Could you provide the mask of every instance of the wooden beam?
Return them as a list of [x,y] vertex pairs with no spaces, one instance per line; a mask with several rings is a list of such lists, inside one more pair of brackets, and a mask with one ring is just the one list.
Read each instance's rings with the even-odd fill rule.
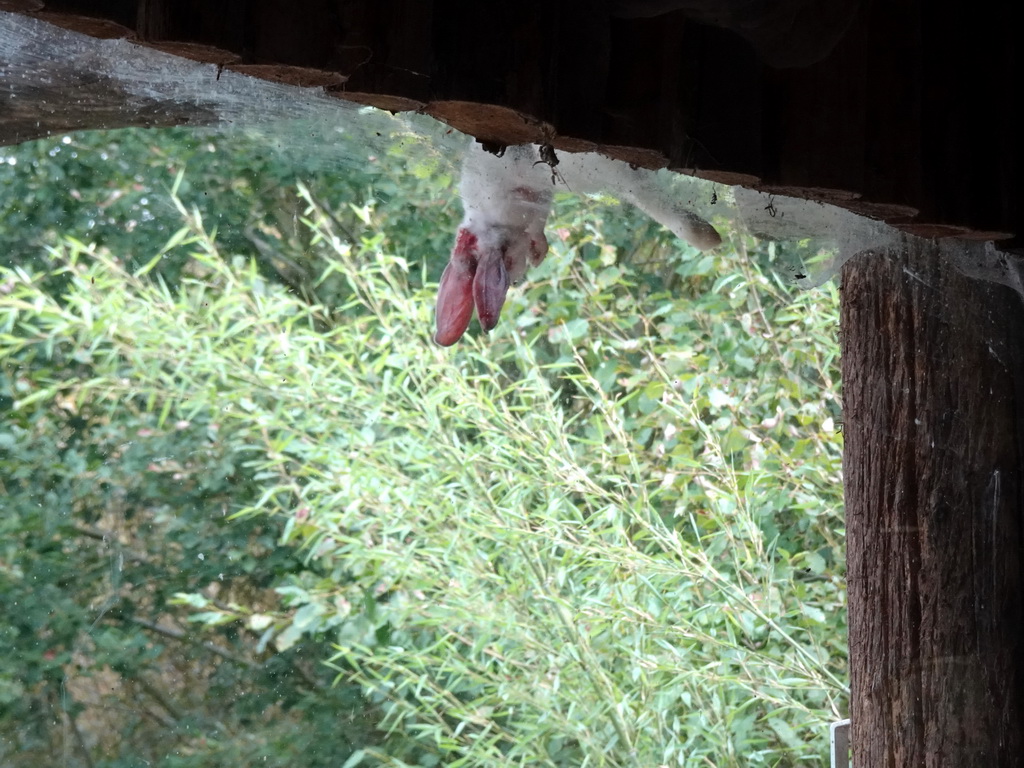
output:
[[934,242],[912,239],[901,254],[862,257],[848,264],[843,273],[842,314],[845,439],[844,465],[847,526],[853,752],[857,768],[1019,768],[1024,765],[1024,394],[1024,308],[1021,297],[1004,286],[967,279],[942,255]]
[[424,110],[467,132],[514,143],[527,134],[568,151],[601,147],[642,166],[668,165],[724,183],[758,185],[766,191],[839,204],[925,237],[970,233],[990,239],[1024,234],[1024,191],[1020,129],[1012,109],[1024,84],[1014,4],[994,4],[983,11],[915,0],[523,0],[497,5],[459,0],[441,3],[428,0],[223,0],[213,3],[190,0],[0,0],[0,6],[100,37],[119,37],[258,77],[305,86],[323,86],[336,95],[391,110]]

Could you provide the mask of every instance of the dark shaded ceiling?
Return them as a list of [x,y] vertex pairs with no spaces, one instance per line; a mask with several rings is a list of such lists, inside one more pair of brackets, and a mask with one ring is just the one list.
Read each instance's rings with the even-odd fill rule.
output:
[[17,11],[100,37],[121,37],[258,76],[306,85],[322,85],[336,95],[389,109],[420,109],[478,137],[504,143],[543,141],[567,150],[596,149],[649,167],[667,165],[712,179],[840,204],[921,235],[985,238],[1024,234],[1019,128],[1011,110],[1020,99],[1022,81],[1012,3],[979,6],[976,12],[952,4],[859,0],[523,0],[514,3],[413,0],[59,0],[0,0],[0,9]]

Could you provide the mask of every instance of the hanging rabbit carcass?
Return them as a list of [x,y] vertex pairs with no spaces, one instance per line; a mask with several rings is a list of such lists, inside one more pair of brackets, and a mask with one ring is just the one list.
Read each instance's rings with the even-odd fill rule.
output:
[[513,146],[498,155],[487,151],[478,144],[473,144],[464,160],[460,189],[464,211],[450,259],[441,277],[437,301],[435,342],[446,347],[458,341],[467,330],[475,309],[481,327],[487,332],[497,325],[509,286],[523,279],[529,267],[538,265],[547,254],[548,244],[544,231],[557,183],[576,193],[606,192],[640,209],[686,242],[703,251],[719,245],[721,238],[711,225],[676,201],[649,173],[595,154],[560,154],[556,160],[550,149],[532,145]]

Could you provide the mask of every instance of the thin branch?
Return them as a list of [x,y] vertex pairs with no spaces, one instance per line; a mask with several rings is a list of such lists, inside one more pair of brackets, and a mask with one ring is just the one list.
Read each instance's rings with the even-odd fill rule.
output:
[[[59,709],[61,718],[70,727],[76,743],[82,755],[82,758],[87,768],[95,768],[95,764],[76,719],[71,712],[71,707],[66,704],[69,697],[65,689],[60,697],[60,704]],[[68,754],[65,751],[65,760]]]
[[128,617],[132,623],[155,632],[164,636],[201,647],[227,660],[249,668],[259,668],[260,664],[236,655],[226,648],[210,641],[200,641],[192,639],[190,635],[183,631],[169,627],[162,626],[139,617]]
[[117,538],[114,532],[87,526],[80,524],[72,524],[70,529],[80,535],[106,544],[117,545],[122,553],[133,562],[140,563],[148,563],[149,559],[146,553],[141,552],[125,548]]
[[142,690],[142,691],[155,701],[173,718],[168,725],[172,726],[176,726],[176,721],[181,720],[183,716],[176,706],[171,702],[154,686],[144,677],[144,676],[140,675],[135,678],[136,683]]
[[[130,617],[130,621],[137,625],[173,639],[201,647],[225,659],[252,669],[262,669],[263,665],[236,655],[226,648],[210,641],[200,641],[192,639],[190,635],[183,631],[173,628],[159,625],[139,617]],[[292,660],[288,663],[311,691],[321,691],[326,687],[321,684],[304,669]],[[173,714],[173,710],[167,709]]]

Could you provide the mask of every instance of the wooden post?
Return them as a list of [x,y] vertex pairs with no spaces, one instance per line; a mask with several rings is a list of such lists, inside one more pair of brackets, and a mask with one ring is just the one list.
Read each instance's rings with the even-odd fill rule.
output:
[[856,768],[1019,768],[1024,765],[1024,300],[1006,287],[964,278],[929,241],[912,240],[902,253],[861,257],[847,265],[843,275],[842,305],[845,448],[844,465],[848,545],[852,743]]

